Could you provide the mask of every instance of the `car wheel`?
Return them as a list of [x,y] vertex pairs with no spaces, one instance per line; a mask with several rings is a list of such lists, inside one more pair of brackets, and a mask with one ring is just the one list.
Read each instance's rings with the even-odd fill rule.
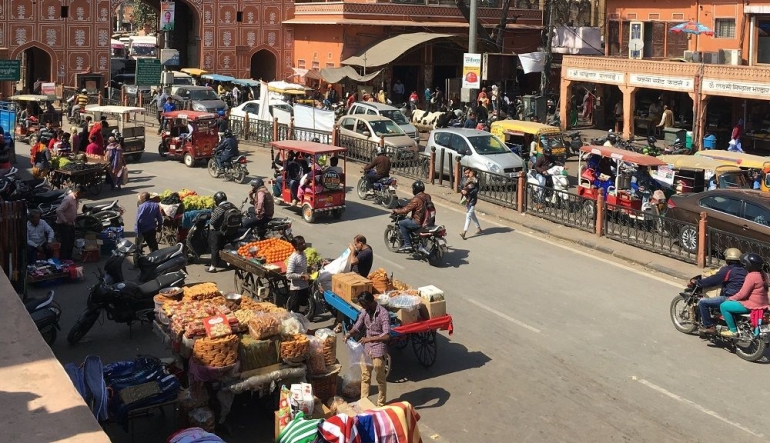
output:
[[689,253],[696,253],[698,246],[698,232],[696,228],[692,226],[686,226],[681,228],[679,238],[680,245],[683,249]]

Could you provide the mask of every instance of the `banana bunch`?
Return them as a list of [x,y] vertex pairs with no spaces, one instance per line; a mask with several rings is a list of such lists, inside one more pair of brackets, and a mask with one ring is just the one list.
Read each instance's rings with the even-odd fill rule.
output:
[[215,203],[213,197],[209,196],[201,196],[193,194],[189,194],[183,198],[180,191],[180,196],[182,200],[185,210],[195,210],[212,209],[215,207]]

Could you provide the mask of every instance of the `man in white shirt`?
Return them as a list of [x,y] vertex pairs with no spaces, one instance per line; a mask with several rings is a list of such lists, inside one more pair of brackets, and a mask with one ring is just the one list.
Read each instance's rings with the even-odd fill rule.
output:
[[54,239],[54,233],[52,228],[43,220],[41,220],[41,213],[37,210],[31,210],[29,216],[27,227],[28,261],[32,262],[37,259],[37,253],[44,253],[46,258],[51,258],[52,254],[52,249],[51,244]]
[[237,85],[234,85],[232,91],[231,90],[233,101],[233,106],[238,106],[240,103],[240,98],[241,92]]

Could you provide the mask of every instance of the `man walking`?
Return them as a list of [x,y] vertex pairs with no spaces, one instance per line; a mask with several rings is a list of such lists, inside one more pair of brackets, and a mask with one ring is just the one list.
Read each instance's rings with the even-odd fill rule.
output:
[[84,193],[84,188],[78,185],[66,195],[59,206],[56,210],[56,231],[61,245],[60,260],[71,260],[75,239],[75,229],[74,225],[76,219],[79,199]]
[[163,223],[163,218],[159,204],[150,198],[150,194],[146,192],[141,192],[139,198],[140,203],[137,213],[137,218],[135,226],[135,232],[137,235],[137,245],[141,248],[141,242],[140,237],[146,243],[151,252],[158,250],[157,234],[157,230],[161,228]]
[[[351,329],[345,336],[346,342],[352,334],[357,333],[364,327],[366,336],[360,339],[359,343],[364,345],[364,352],[371,358],[373,369],[377,372],[376,379],[378,386],[378,394],[377,407],[383,407],[386,403],[386,397],[387,385],[385,369],[385,361],[387,353],[387,343],[390,337],[390,325],[388,311],[377,303],[371,292],[362,292],[357,301],[364,309]],[[368,398],[369,394],[372,368],[362,362],[361,399]]]
[[402,82],[397,78],[392,88],[393,92],[394,103],[400,105],[404,100],[405,88]]

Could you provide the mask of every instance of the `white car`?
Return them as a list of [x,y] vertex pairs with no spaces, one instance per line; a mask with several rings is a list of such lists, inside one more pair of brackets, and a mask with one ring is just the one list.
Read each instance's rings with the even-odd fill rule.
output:
[[[231,109],[230,114],[231,117],[237,117],[244,118],[248,114],[249,119],[258,119],[259,109],[262,100],[257,99],[244,102],[238,106]],[[273,109],[276,108],[286,111],[293,114],[293,107],[287,102],[275,99],[270,99],[269,104],[269,113],[271,117],[274,117]]]

